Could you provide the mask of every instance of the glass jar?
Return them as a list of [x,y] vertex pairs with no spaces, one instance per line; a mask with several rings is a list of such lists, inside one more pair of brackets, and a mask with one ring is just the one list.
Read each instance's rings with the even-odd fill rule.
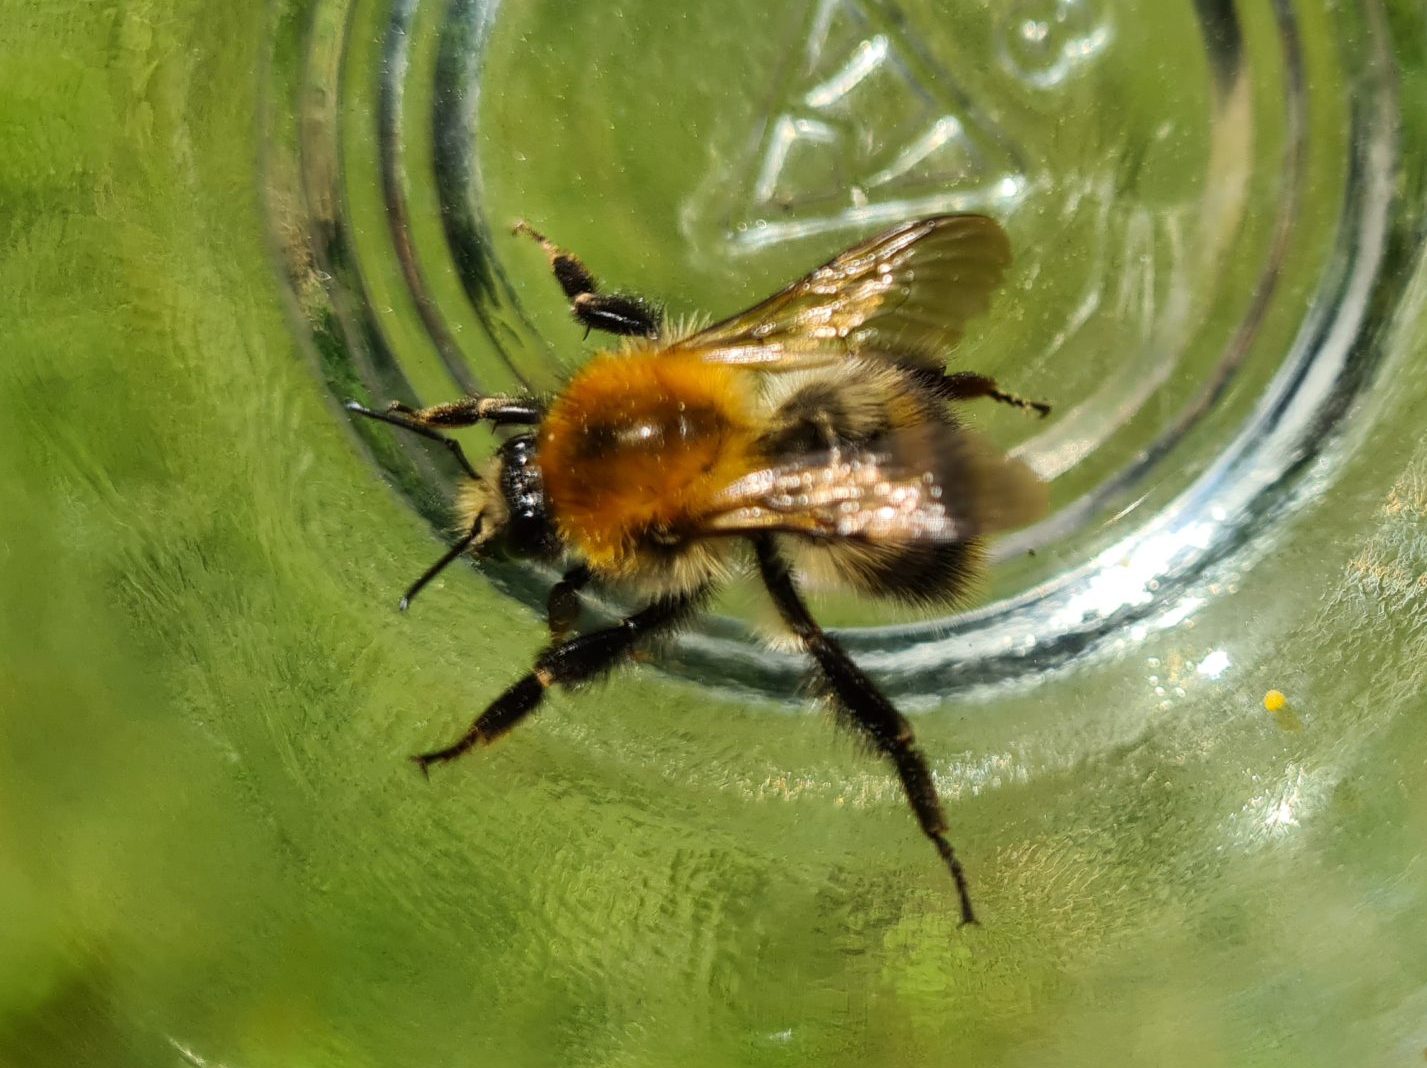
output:
[[[177,1],[158,8],[26,12],[9,50],[8,204],[0,479],[12,504],[0,558],[6,710],[0,731],[0,1052],[25,1064],[650,1064],[1407,1063],[1427,1050],[1427,800],[1420,686],[1427,582],[1423,232],[1427,16],[1408,2],[817,1],[781,6],[298,0],[267,5]],[[501,745],[420,778],[404,758],[453,738],[542,648],[549,571],[508,564],[452,568],[403,616],[395,598],[442,551],[455,477],[445,453],[375,425],[352,425],[341,401],[434,403],[468,391],[553,390],[603,343],[580,335],[538,249],[508,231],[522,217],[577,253],[610,285],[658,298],[673,317],[732,314],[881,226],[945,210],[985,212],[1004,222],[1017,256],[1005,289],[953,358],[1057,409],[1043,423],[991,407],[968,415],[1051,484],[1048,518],[1003,540],[976,605],[938,619],[829,596],[814,608],[912,720],[940,787],[983,923],[959,930],[953,893],[882,762],[856,749],[803,694],[804,662],[760,637],[772,614],[752,582],[737,583],[690,632],[596,688],[557,696]]]

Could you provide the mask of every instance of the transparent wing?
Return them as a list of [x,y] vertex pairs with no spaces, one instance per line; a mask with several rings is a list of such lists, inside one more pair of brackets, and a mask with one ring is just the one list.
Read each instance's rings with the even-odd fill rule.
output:
[[798,369],[839,358],[847,353],[880,354],[905,365],[942,369],[948,352],[962,338],[967,321],[985,310],[1011,259],[1009,242],[998,222],[980,215],[940,215],[902,224],[849,249],[765,301],[671,346],[671,351],[696,351],[702,359],[770,371]]
[[700,526],[712,534],[747,534],[772,531],[800,534],[814,538],[891,545],[969,541],[982,535],[1023,525],[1045,512],[1045,485],[1023,464],[1000,453],[970,431],[946,424],[926,424],[892,433],[872,447],[829,450],[798,456],[743,476],[716,495]]

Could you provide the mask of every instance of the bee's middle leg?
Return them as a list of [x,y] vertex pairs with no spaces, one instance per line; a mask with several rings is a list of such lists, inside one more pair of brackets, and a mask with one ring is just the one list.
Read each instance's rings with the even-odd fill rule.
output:
[[571,314],[589,330],[597,330],[623,336],[640,336],[657,340],[661,331],[662,314],[659,308],[644,298],[627,294],[602,294],[593,275],[577,256],[559,247],[523,220],[514,225],[514,233],[527,235],[537,241],[548,255],[553,274],[571,303]]
[[473,722],[462,737],[447,747],[412,757],[425,774],[432,764],[452,761],[476,746],[492,744],[538,708],[550,686],[581,684],[603,675],[632,653],[640,641],[680,625],[705,597],[707,589],[700,589],[693,592],[659,599],[618,623],[550,646],[537,657],[532,671],[504,692]]

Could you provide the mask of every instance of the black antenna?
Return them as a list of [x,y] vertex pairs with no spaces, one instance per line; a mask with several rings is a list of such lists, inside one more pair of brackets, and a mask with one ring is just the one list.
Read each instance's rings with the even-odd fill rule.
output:
[[405,591],[398,605],[400,611],[405,612],[416,595],[448,566],[474,545],[480,544],[484,515],[477,515],[473,529],[454,544]]

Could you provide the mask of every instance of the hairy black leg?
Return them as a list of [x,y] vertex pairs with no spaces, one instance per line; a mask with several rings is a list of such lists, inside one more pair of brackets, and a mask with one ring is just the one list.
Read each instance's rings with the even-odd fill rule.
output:
[[610,670],[641,641],[680,624],[700,602],[707,591],[701,588],[693,593],[659,599],[615,625],[551,645],[537,657],[533,670],[498,697],[471,725],[464,735],[449,747],[412,757],[425,774],[432,764],[453,760],[477,745],[487,745],[497,740],[538,707],[548,687],[584,683]]
[[547,620],[552,640],[558,642],[566,638],[577,620],[580,609],[579,593],[592,579],[592,573],[587,565],[581,564],[570,569],[551,589],[547,603]]
[[391,402],[386,409],[387,414],[401,415],[412,422],[428,428],[464,428],[485,420],[499,426],[512,425],[536,425],[543,415],[539,404],[532,398],[515,398],[503,396],[476,397],[472,396],[416,410],[398,401]]
[[844,651],[814,620],[799,593],[791,570],[770,536],[759,536],[754,541],[760,573],[783,620],[789,625],[817,664],[848,721],[895,766],[908,801],[924,834],[932,841],[956,885],[963,924],[976,923],[964,870],[946,836],[947,822],[927,762],[915,743],[911,726]]
[[539,243],[549,258],[552,271],[570,301],[573,316],[587,328],[624,336],[641,336],[653,339],[659,337],[661,316],[660,310],[645,299],[629,294],[600,294],[595,277],[576,256],[562,249],[522,220],[513,227],[515,233],[528,235]]
[[360,415],[401,428],[441,444],[447,448],[469,477],[478,482],[484,481],[467,459],[459,443],[436,430],[413,421],[401,412],[378,412],[367,408],[355,401],[349,401],[345,406],[348,410]]
[[972,372],[961,372],[945,375],[933,372],[930,384],[935,392],[944,399],[954,401],[970,400],[985,397],[1025,410],[1033,410],[1043,419],[1053,410],[1048,403],[1027,400],[1016,395],[1001,390],[993,378]]

